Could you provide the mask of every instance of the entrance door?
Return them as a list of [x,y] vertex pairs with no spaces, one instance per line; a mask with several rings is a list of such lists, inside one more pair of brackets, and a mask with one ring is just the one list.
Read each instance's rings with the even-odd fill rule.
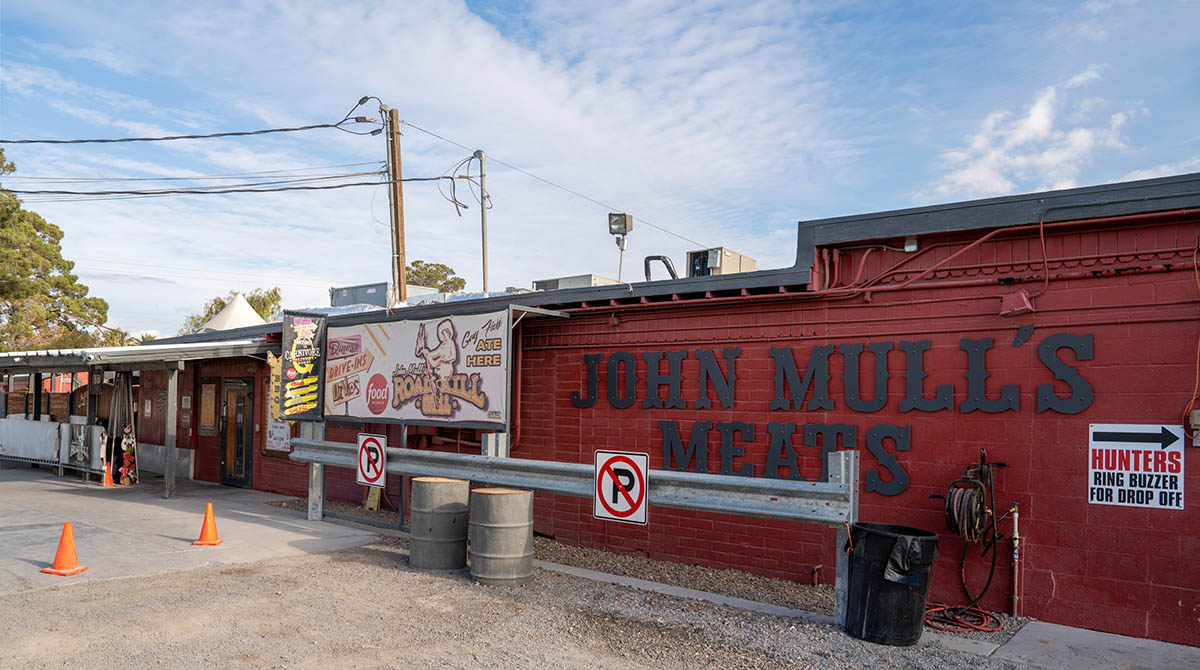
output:
[[224,484],[248,488],[252,487],[253,425],[254,420],[253,389],[252,379],[223,379],[223,395],[221,429],[222,440],[220,482]]

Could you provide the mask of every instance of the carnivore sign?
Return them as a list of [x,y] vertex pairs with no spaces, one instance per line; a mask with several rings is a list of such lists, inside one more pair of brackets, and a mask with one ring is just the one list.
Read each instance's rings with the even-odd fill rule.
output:
[[321,421],[323,414],[321,398],[324,391],[323,369],[326,357],[324,353],[326,329],[326,319],[323,315],[285,312],[283,316],[282,333],[282,387],[280,412],[287,421]]

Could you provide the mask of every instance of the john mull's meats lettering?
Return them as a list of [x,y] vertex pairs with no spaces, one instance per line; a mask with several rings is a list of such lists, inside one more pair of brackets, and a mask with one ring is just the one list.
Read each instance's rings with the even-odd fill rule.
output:
[[[829,344],[812,347],[802,368],[792,347],[770,347],[775,387],[767,409],[780,412],[837,411],[842,402],[851,413],[874,413],[888,406],[889,353],[902,352],[905,395],[895,405],[899,413],[954,411],[955,385],[943,384],[929,391],[925,387],[924,354],[931,349],[931,340]],[[623,410],[635,406],[641,385],[642,409],[734,409],[739,347],[721,349],[646,351],[638,353],[647,366],[644,378],[638,377],[635,353],[584,354],[584,389],[570,392],[571,404],[580,409],[592,408],[600,399],[600,369],[607,370],[606,398],[610,407]],[[850,423],[768,421],[766,460],[761,477],[804,479],[799,470],[800,447],[819,447],[824,480],[825,455],[839,448],[858,448],[861,439],[880,467],[865,470],[866,491],[895,496],[908,488],[909,476],[895,454],[912,449],[911,427],[880,423],[862,429]],[[713,430],[720,435],[718,475],[755,476],[755,464],[743,461],[746,444],[757,439],[753,422],[695,420],[689,428],[673,420],[659,420],[664,468],[708,473],[708,439]],[[1093,336],[1060,333],[1047,336],[1037,345],[1036,360],[1071,392],[1060,396],[1052,384],[1037,384],[1035,412],[1079,413],[1092,405],[1093,389],[1077,370],[1058,356],[1061,349],[1070,349],[1079,362],[1093,359]],[[988,383],[987,352],[996,346],[993,338],[963,339],[958,344],[964,355],[964,399],[956,406],[960,414],[1020,412],[1021,388],[1016,384],[1001,384],[998,393]],[[691,356],[699,362],[694,397],[684,398],[683,362]],[[831,396],[830,360],[836,355],[842,357],[842,398]],[[867,397],[860,390],[859,377],[863,371],[874,378],[873,392]],[[1018,338],[1011,346],[1020,347],[1027,338]]]

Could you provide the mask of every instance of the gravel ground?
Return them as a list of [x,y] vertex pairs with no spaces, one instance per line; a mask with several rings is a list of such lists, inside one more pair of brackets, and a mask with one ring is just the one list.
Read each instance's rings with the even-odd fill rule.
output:
[[347,552],[280,559],[236,566],[212,565],[191,571],[133,579],[95,581],[0,596],[0,667],[38,668],[71,666],[88,668],[217,667],[229,664],[257,667],[341,668],[416,667],[527,669],[621,667],[667,670],[690,668],[1021,668],[1026,666],[950,650],[934,642],[904,649],[860,642],[831,627],[684,600],[538,570],[531,585],[491,588],[473,584],[464,572],[421,572],[407,568],[405,541],[397,537]]
[[[737,570],[711,568],[616,554],[606,551],[568,545],[543,537],[535,537],[535,557],[541,560],[612,574],[705,591],[830,616],[834,614],[834,590],[831,584],[813,585],[760,576]],[[996,614],[1002,623],[1001,630],[993,632],[971,631],[946,633],[1002,644],[1015,635],[1030,618]],[[396,522],[396,512],[388,508],[377,511],[368,511],[354,504],[326,501],[326,507],[338,512],[392,523]],[[307,498],[291,498],[266,503],[307,514]]]

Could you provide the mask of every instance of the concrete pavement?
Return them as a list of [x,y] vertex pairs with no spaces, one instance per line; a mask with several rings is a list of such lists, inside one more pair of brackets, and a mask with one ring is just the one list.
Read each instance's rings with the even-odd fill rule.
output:
[[[333,523],[311,522],[290,511],[264,504],[284,496],[180,479],[176,497],[164,500],[161,480],[151,480],[135,486],[102,488],[93,483],[84,483],[76,476],[57,477],[52,470],[22,467],[0,470],[0,593],[45,588],[92,580],[139,576],[185,570],[211,563],[243,563],[294,555],[335,551],[365,544],[377,537],[376,533]],[[39,572],[53,561],[65,521],[72,522],[79,561],[90,569],[69,578]],[[213,547],[192,546],[191,542],[199,537],[206,503],[212,501],[221,545]]]
[[1044,622],[1030,622],[1010,640],[992,653],[993,657],[1023,662],[1057,670],[1194,670],[1200,667],[1200,649],[1187,646],[1075,628]]

